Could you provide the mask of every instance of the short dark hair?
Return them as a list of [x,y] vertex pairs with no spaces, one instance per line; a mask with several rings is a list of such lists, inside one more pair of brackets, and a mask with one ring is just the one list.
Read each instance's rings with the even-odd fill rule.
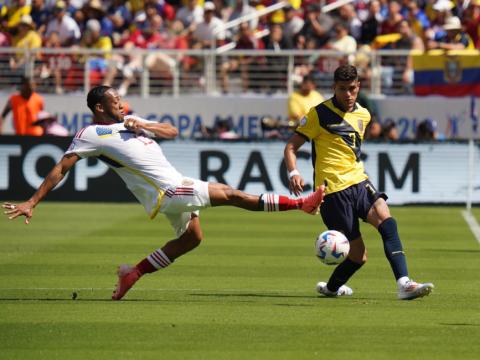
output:
[[113,87],[107,86],[98,86],[93,88],[92,88],[89,92],[87,96],[87,105],[92,112],[93,113],[95,113],[95,106],[97,103],[101,103],[104,99],[105,94],[108,90],[112,88]]
[[335,70],[334,75],[334,82],[343,81],[345,81],[350,82],[354,80],[358,80],[358,75],[356,67],[355,67],[351,65],[342,65]]
[[305,83],[310,82],[314,84],[315,84],[315,81],[313,76],[309,74],[304,76],[301,83]]

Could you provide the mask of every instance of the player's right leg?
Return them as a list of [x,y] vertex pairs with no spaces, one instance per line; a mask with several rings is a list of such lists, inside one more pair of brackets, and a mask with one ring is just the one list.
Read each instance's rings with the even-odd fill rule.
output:
[[293,199],[286,196],[272,194],[252,195],[236,189],[234,189],[227,185],[219,183],[209,183],[208,188],[211,206],[218,206],[229,205],[252,211],[278,211],[301,210],[310,214],[316,214],[323,200],[325,189],[323,184],[314,192],[308,196],[297,199]]
[[417,283],[409,278],[406,258],[398,232],[396,220],[391,215],[387,203],[383,198],[378,198],[368,212],[367,221],[377,228],[382,237],[384,245],[384,252],[390,264],[397,283],[398,293],[398,298],[402,300],[410,300],[429,295],[435,286],[431,283]]
[[167,216],[178,234],[180,233],[177,239],[172,240],[165,244],[161,249],[157,249],[141,261],[135,266],[121,265],[118,270],[118,281],[112,297],[113,300],[121,300],[129,290],[143,275],[154,272],[167,267],[172,264],[175,259],[197,247],[200,243],[203,237],[198,216],[192,213],[190,220],[186,218],[189,214],[183,213],[181,214],[172,214]]
[[367,259],[367,252],[361,236],[350,242],[350,249],[348,257],[334,269],[327,283],[323,282],[319,282],[317,285],[317,291],[326,296],[337,296],[352,295],[353,291],[352,289],[345,285],[348,281],[363,265]]
[[327,195],[320,209],[322,220],[328,229],[340,231],[350,240],[350,249],[348,257],[340,264],[335,268],[324,288],[325,291],[321,291],[317,285],[318,291],[327,296],[351,294],[351,290],[346,292],[340,290],[347,282],[363,265],[367,259],[367,254],[364,243],[359,230],[359,221],[355,214],[351,205],[353,197],[356,192],[351,188]]

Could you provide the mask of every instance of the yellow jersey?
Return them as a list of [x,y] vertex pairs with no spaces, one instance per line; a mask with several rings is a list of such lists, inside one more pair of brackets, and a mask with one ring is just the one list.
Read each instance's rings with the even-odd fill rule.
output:
[[314,188],[324,183],[327,185],[326,194],[337,192],[368,179],[363,164],[360,160],[361,144],[363,140],[365,129],[371,118],[370,113],[356,102],[353,112],[343,112],[339,107],[334,97],[312,108],[302,120],[296,130],[297,133],[312,142],[312,162],[314,166]]

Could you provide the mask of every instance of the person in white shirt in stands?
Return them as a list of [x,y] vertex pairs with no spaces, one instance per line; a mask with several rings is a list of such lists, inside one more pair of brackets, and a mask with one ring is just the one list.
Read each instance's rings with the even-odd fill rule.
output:
[[331,42],[327,44],[326,48],[336,50],[341,52],[350,53],[348,56],[348,62],[353,64],[354,57],[354,53],[357,49],[357,42],[353,36],[349,35],[348,26],[345,22],[340,21],[334,24],[333,30],[335,35]]
[[180,20],[183,24],[186,29],[189,28],[195,24],[203,21],[203,17],[204,11],[202,7],[198,4],[198,0],[188,0],[187,4],[179,9],[176,14],[176,20]]
[[46,30],[45,37],[48,38],[52,32],[56,32],[59,34],[60,40],[62,46],[69,46],[78,42],[81,37],[81,33],[78,25],[75,20],[66,13],[66,5],[64,1],[57,1],[53,9],[53,19],[49,21]]
[[25,215],[25,223],[29,223],[35,207],[63,178],[76,162],[82,158],[96,157],[104,162],[122,178],[127,187],[144,207],[151,220],[160,212],[166,216],[176,233],[177,238],[168,242],[161,248],[154,251],[135,266],[121,265],[118,270],[118,283],[112,296],[112,300],[120,300],[141,276],[169,266],[177,258],[198,246],[203,238],[199,220],[199,210],[212,206],[230,205],[253,211],[277,211],[300,210],[312,214],[316,213],[323,199],[324,185],[308,196],[296,199],[272,194],[252,195],[236,190],[225,184],[207,182],[186,177],[177,171],[165,157],[160,146],[152,137],[170,139],[177,136],[177,129],[168,123],[158,123],[131,116],[124,116],[122,102],[116,90],[107,86],[99,86],[92,89],[87,96],[87,103],[94,115],[92,124],[78,132],[62,159],[54,167],[34,194],[28,201],[18,204],[4,203],[5,214],[11,219]]
[[[210,48],[213,41],[222,42],[225,38],[225,31],[223,30],[224,24],[222,20],[215,16],[215,4],[212,2],[206,2],[204,5],[204,20],[201,22],[196,24],[195,28],[193,32],[194,43],[193,48]],[[217,29],[221,31],[216,34]]]

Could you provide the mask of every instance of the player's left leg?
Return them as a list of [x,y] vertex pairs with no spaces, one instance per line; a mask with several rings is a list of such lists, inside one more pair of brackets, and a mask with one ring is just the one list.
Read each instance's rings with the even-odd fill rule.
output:
[[161,248],[156,250],[142,260],[134,267],[127,265],[121,265],[118,270],[118,280],[115,291],[112,296],[112,300],[119,300],[124,297],[128,291],[143,275],[155,272],[171,265],[175,259],[192,250],[199,245],[203,237],[198,215],[196,214],[180,213],[182,214],[167,214],[167,217],[179,236],[175,239],[168,242]]
[[374,226],[380,233],[383,241],[385,254],[389,262],[397,282],[398,290],[398,298],[406,300],[426,296],[433,290],[434,285],[430,283],[420,284],[413,281],[409,278],[406,258],[398,232],[396,220],[391,216],[386,200],[380,197],[374,203],[368,212],[367,218],[367,222]]
[[229,205],[252,211],[267,211],[269,212],[276,211],[300,210],[312,214],[316,213],[323,200],[325,188],[323,184],[314,192],[308,196],[297,199],[293,199],[286,196],[272,194],[252,195],[236,189],[234,189],[227,185],[219,183],[208,183],[208,189],[211,205],[216,206]]

